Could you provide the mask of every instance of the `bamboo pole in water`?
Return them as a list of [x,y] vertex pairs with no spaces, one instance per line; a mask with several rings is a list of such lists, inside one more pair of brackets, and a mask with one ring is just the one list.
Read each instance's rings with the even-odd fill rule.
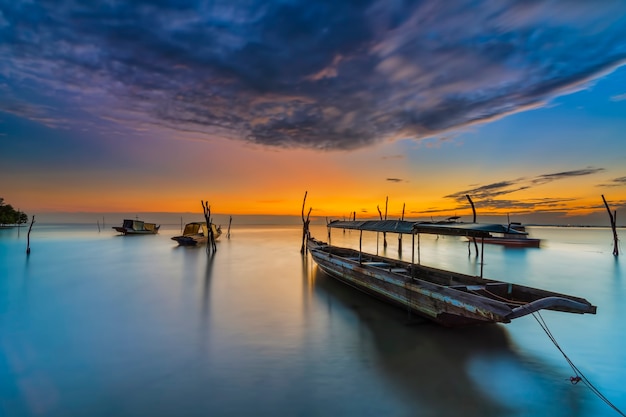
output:
[[[476,212],[474,204],[470,196],[466,194],[466,198],[467,198],[471,206],[473,214],[473,223],[476,223]],[[469,239],[474,242],[475,250],[476,250],[476,254],[478,257],[478,246],[475,238]],[[470,242],[468,242],[468,250],[471,255],[471,251]]]
[[201,202],[207,227],[208,238],[207,247],[207,253],[212,251],[216,251],[217,248],[213,231],[212,224],[210,206],[208,203],[201,200]]
[[618,243],[619,241],[618,236],[616,230],[616,211],[612,213],[606,200],[604,196],[602,194],[602,198],[609,215],[614,241],[613,255],[618,257],[619,253]]
[[31,219],[31,223],[27,234],[27,247],[26,254],[29,255],[30,255],[30,232],[31,234],[32,227],[35,222],[35,216],[33,215]]
[[302,207],[301,214],[303,225],[302,245],[300,250],[301,254],[305,254],[306,250],[306,240],[309,234],[309,229],[310,219],[309,219],[312,208],[309,208],[309,211],[305,219],[304,215],[305,205],[308,192],[309,191],[305,191]]

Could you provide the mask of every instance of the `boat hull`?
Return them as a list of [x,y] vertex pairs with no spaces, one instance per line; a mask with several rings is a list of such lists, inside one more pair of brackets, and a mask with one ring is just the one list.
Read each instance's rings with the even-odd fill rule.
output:
[[312,256],[321,270],[330,276],[365,293],[381,300],[409,310],[413,313],[447,327],[455,327],[500,322],[508,323],[506,316],[511,310],[505,307],[497,306],[501,310],[501,314],[494,313],[494,309],[482,309],[457,300],[453,295],[437,294],[440,292],[412,283],[411,278],[398,279],[390,274],[372,271],[367,268],[347,264],[311,251]]
[[509,247],[540,248],[541,239],[529,238],[517,238],[495,237],[489,238],[483,238],[482,241],[487,244],[496,244],[505,246]]
[[157,234],[161,226],[154,223],[147,223],[141,220],[124,219],[122,226],[115,226],[111,228],[124,235],[146,235]]
[[175,241],[180,245],[183,246],[197,246],[206,244],[208,242],[208,238],[204,236],[178,236],[170,238]]
[[595,313],[595,307],[590,305],[586,300],[523,286],[471,276],[371,255],[348,249],[331,247],[320,241],[309,239],[307,246],[312,257],[322,271],[334,278],[359,290],[389,303],[394,304],[444,326],[453,327],[493,323],[508,323],[513,319],[536,311],[541,308],[578,313]]
[[113,229],[120,233],[124,235],[153,235],[158,233],[159,227],[154,228],[156,229],[150,230],[139,230],[129,229],[122,227],[113,227]]

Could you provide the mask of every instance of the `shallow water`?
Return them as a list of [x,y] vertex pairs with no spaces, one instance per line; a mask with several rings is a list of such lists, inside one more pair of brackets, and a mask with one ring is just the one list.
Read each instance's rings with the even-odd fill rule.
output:
[[[230,240],[224,234],[213,257],[202,248],[180,248],[169,238],[179,232],[179,226],[163,226],[158,236],[124,236],[90,225],[35,225],[31,237],[31,255],[26,257],[26,230],[0,228],[0,415],[13,416],[332,416],[619,416],[582,382],[574,386],[568,381],[574,372],[531,315],[508,324],[459,329],[444,329],[365,296],[318,271],[312,260],[300,256],[301,228],[297,226],[234,226]],[[626,279],[624,255],[613,258],[610,229],[530,227],[531,236],[544,239],[540,249],[512,249],[486,244],[483,276],[581,296],[598,306],[597,316],[547,312],[540,313],[564,352],[589,381],[621,411],[626,412],[626,325]],[[420,236],[420,259],[423,264],[479,275],[481,262],[460,238]],[[358,245],[358,233],[333,231],[332,242]],[[382,252],[382,236],[373,234],[365,239],[364,246]],[[387,255],[398,256],[396,235],[388,235]],[[410,259],[410,236],[403,236],[404,258]],[[326,240],[326,228],[315,226],[312,234]]]

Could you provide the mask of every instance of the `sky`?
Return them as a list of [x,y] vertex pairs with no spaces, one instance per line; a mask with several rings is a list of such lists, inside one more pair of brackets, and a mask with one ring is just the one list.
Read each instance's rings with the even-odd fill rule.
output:
[[471,197],[479,217],[550,224],[609,224],[603,194],[620,222],[626,212],[626,2],[606,0],[520,1],[298,0],[175,0],[128,1],[0,0],[0,198],[29,214],[89,213],[202,213],[201,200],[209,201],[213,213],[228,215],[301,215],[304,194],[313,218],[376,217],[387,210],[388,217],[439,219],[456,215],[469,222],[473,214],[466,195]]

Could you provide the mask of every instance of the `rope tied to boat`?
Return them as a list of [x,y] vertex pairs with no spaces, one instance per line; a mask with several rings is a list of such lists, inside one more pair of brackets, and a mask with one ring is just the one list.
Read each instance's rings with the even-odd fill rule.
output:
[[533,312],[532,315],[556,347],[561,353],[576,375],[569,378],[570,384],[575,385],[582,381],[588,388],[610,407],[623,417],[626,417],[626,414],[619,409],[604,396],[584,375],[575,365],[562,349],[549,329],[543,318],[539,312]]

